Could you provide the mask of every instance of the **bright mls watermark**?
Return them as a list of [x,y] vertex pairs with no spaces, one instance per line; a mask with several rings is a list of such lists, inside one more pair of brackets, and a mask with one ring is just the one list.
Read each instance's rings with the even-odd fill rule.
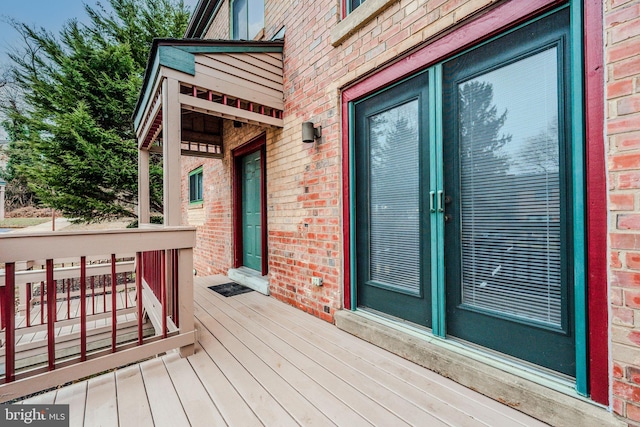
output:
[[31,405],[27,404],[19,405],[10,405],[0,405],[0,426],[25,426],[25,425],[37,427],[69,427],[69,405],[60,404],[56,405]]

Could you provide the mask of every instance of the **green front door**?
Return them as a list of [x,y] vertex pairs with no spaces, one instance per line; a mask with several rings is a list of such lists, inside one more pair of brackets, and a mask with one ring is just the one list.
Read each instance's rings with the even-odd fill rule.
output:
[[355,175],[355,266],[357,307],[432,327],[435,334],[462,340],[571,376],[576,376],[576,328],[574,311],[572,210],[574,194],[572,179],[568,13],[565,9],[533,22],[353,104]]
[[423,118],[428,116],[428,75],[424,73],[357,104],[355,108],[356,124],[356,154],[357,162],[356,197],[357,213],[356,217],[358,289],[358,306],[410,321],[423,326],[431,326],[430,267],[429,171],[428,127]]
[[262,245],[261,212],[261,154],[259,150],[243,157],[241,161],[242,223],[243,265],[254,270],[262,271]]

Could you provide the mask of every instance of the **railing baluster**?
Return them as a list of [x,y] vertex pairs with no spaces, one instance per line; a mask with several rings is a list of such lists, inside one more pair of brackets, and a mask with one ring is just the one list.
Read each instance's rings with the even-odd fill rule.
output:
[[[5,312],[4,303],[6,299],[5,294],[6,296],[6,286],[0,286],[0,330],[4,330],[5,326]],[[0,340],[0,347],[2,344],[2,340]]]
[[[52,293],[52,295],[54,303],[55,310],[53,312],[53,321],[55,322],[58,320],[57,315],[58,317],[57,308],[57,296],[58,280],[54,280],[54,289]],[[47,302],[49,302],[49,294],[47,294]],[[53,270],[53,265],[52,267],[52,272]]]
[[4,324],[5,326],[5,383],[13,382],[15,375],[15,263],[6,263],[5,268],[6,275],[5,276],[6,282],[5,282],[3,314],[5,318]]
[[91,292],[92,313],[92,315],[95,315],[95,287],[94,289],[95,281],[95,276],[91,276],[90,280]]
[[44,302],[45,282],[41,281],[39,290],[40,292],[40,324],[43,325],[44,323]]
[[167,254],[165,249],[161,251],[162,256],[161,261],[161,273],[160,288],[162,311],[161,310],[162,316],[162,334],[163,338],[167,338],[167,305],[166,307],[167,299],[166,290],[167,286],[166,273],[166,258]]
[[143,333],[142,316],[143,312],[142,295],[142,283],[143,259],[143,255],[141,252],[137,252],[136,255],[136,297],[138,320],[138,345],[143,345]]
[[125,272],[123,272],[124,286],[125,308],[127,308],[129,307],[128,288],[127,273]]
[[87,338],[86,305],[87,304],[86,297],[86,257],[82,255],[80,262],[80,298],[81,302],[80,307],[80,313],[81,321],[80,325],[81,337],[81,345],[80,355],[81,361],[86,361],[86,355]]
[[102,282],[103,302],[103,313],[106,313],[107,311],[106,293],[107,281],[107,277],[108,276],[104,275],[102,277]]
[[26,323],[26,327],[30,327],[31,325],[31,304],[32,288],[32,284],[27,282],[26,287],[26,303],[25,307]]
[[116,326],[117,320],[116,293],[117,278],[116,277],[116,261],[115,254],[111,254],[111,299],[112,321],[112,352],[116,352],[116,346],[117,330]]
[[178,250],[174,249],[171,250],[173,257],[173,303],[173,315],[174,321],[176,326],[179,327],[179,307],[178,300],[179,302],[178,293],[179,280],[178,257]]
[[48,368],[50,371],[55,369],[55,343],[54,326],[56,311],[56,296],[57,288],[56,283],[54,280],[54,272],[53,270],[54,266],[53,259],[46,259],[46,272],[47,294],[47,334],[48,356]]
[[[70,311],[71,305],[70,307],[71,291],[71,279],[67,279],[67,319],[70,319]],[[64,280],[63,282],[63,287],[64,285]]]

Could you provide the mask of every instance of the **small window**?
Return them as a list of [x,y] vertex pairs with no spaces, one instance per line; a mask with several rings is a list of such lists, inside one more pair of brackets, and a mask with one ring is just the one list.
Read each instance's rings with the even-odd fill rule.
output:
[[231,7],[231,29],[232,39],[237,40],[243,39],[248,40],[254,39],[259,32],[264,28],[264,0],[232,0]]
[[203,168],[199,167],[189,173],[189,203],[192,204],[203,203]]
[[347,12],[350,13],[363,3],[364,3],[365,0],[346,0],[347,2],[347,8],[348,8]]

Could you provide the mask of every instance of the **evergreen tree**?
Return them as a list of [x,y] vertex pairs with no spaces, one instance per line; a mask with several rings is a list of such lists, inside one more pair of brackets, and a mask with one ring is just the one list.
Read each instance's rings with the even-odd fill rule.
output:
[[[190,15],[181,0],[109,0],[110,11],[99,3],[96,8],[84,6],[91,22],[85,26],[74,20],[67,22],[57,37],[43,28],[36,29],[20,23],[13,23],[25,40],[24,49],[11,55],[13,77],[24,95],[24,106],[12,105],[4,106],[9,122],[20,124],[21,133],[10,137],[22,140],[19,150],[29,150],[28,158],[36,161],[26,161],[14,166],[28,181],[29,186],[43,204],[61,211],[64,215],[88,222],[120,217],[135,217],[137,200],[137,151],[131,118],[140,88],[150,46],[154,37],[182,37]],[[152,159],[151,171],[152,209],[161,210],[161,165]]]
[[508,160],[500,150],[511,140],[512,136],[499,133],[507,118],[507,109],[499,115],[497,107],[493,102],[493,87],[491,83],[474,80],[461,85],[459,94],[460,104],[460,135],[462,168],[468,170],[467,175],[482,176],[486,179],[503,177],[507,172],[509,168]]

